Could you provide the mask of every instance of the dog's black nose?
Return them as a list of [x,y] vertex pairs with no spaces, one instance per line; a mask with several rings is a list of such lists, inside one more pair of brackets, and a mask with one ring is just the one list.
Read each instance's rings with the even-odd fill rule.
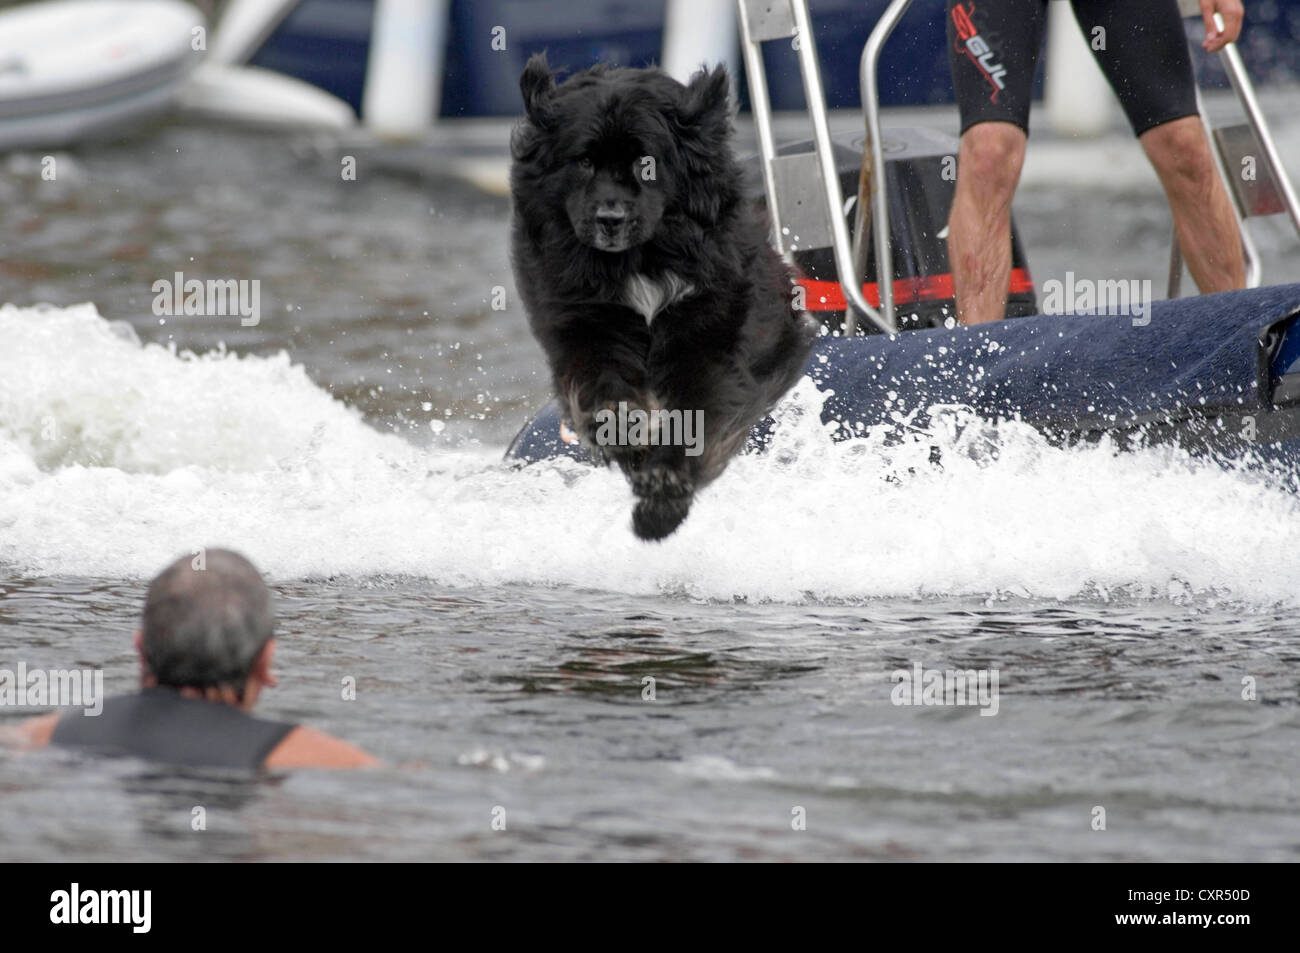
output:
[[626,211],[616,207],[604,207],[596,209],[595,218],[597,224],[606,229],[611,230],[623,224],[627,217]]

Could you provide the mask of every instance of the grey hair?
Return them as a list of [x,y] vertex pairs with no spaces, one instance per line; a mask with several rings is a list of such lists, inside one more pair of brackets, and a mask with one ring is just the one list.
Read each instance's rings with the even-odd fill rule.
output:
[[172,563],[150,583],[143,612],[142,652],[146,666],[160,685],[176,688],[191,686],[200,688],[228,686],[241,693],[257,658],[274,633],[269,591],[256,568],[245,557],[229,550],[207,549],[198,568],[199,557],[182,556]]

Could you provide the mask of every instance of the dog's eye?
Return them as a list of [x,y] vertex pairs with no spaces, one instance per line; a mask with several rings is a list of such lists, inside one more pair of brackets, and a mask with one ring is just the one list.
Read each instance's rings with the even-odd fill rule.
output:
[[593,167],[593,161],[588,157],[584,156],[577,159],[577,166],[584,171],[590,171]]

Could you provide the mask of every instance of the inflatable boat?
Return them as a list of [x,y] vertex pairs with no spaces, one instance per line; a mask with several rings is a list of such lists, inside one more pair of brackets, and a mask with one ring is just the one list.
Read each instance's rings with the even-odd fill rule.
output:
[[83,139],[112,134],[163,113],[174,101],[188,72],[199,62],[193,47],[195,29],[206,22],[194,6],[173,0],[59,0],[43,4],[30,4],[0,12],[0,150],[23,148],[58,148]]
[[[1056,442],[1071,443],[1115,436],[1122,444],[1175,442],[1194,452],[1213,452],[1235,460],[1253,457],[1292,466],[1300,462],[1300,283],[1153,303],[1148,322],[1136,324],[1130,315],[1035,316],[974,327],[916,329],[895,335],[823,336],[808,363],[808,376],[827,394],[822,417],[842,439],[884,429],[898,434],[926,428],[932,407],[965,406],[991,422],[1015,418],[1032,425]],[[527,463],[563,455],[589,461],[591,456],[562,423],[558,402],[551,402],[521,430],[507,452],[507,459]],[[751,449],[764,450],[771,424],[765,420],[752,433]]]
[[[760,44],[812,33],[804,0],[775,0],[758,10],[741,2],[742,39],[760,154],[755,160],[773,225],[773,242],[792,262],[804,291],[805,309],[821,317],[826,328],[808,363],[807,374],[826,395],[822,414],[837,438],[921,430],[935,407],[965,406],[987,421],[1020,420],[1062,444],[1113,437],[1121,446],[1174,442],[1193,452],[1281,463],[1300,478],[1300,404],[1300,283],[1261,288],[1258,261],[1243,221],[1250,214],[1289,214],[1300,235],[1300,208],[1233,45],[1223,55],[1250,126],[1210,130],[1221,167],[1238,168],[1233,143],[1243,143],[1262,159],[1260,180],[1244,186],[1224,176],[1236,203],[1252,288],[1186,299],[1176,297],[1182,263],[1174,244],[1168,300],[1152,301],[1122,289],[1127,282],[1099,282],[1119,293],[1096,305],[1037,315],[1037,294],[1013,223],[1013,266],[1005,321],[973,327],[957,326],[944,229],[954,185],[939,169],[957,150],[956,142],[928,131],[880,130],[874,79],[880,49],[910,1],[894,0],[863,50],[861,73],[866,135],[853,140],[831,140],[813,44],[800,44],[799,56],[813,130],[813,140],[777,147],[772,138]],[[552,401],[521,429],[506,453],[507,460],[528,463],[560,456],[591,460]],[[773,424],[769,418],[753,429],[749,449],[763,451]]]

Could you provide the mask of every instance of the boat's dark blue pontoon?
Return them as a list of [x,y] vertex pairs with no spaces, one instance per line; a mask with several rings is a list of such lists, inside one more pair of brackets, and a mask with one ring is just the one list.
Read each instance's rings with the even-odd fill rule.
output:
[[[1194,450],[1212,449],[1236,457],[1254,451],[1267,458],[1300,461],[1300,283],[1154,303],[1145,325],[1126,315],[1035,316],[971,328],[923,329],[888,335],[822,338],[808,364],[808,374],[827,394],[822,419],[839,424],[840,438],[882,427],[924,428],[931,407],[964,405],[989,420],[1018,418],[1060,441],[1091,440],[1109,434],[1151,442],[1174,440]],[[580,444],[564,440],[558,403],[552,402],[519,433],[506,456],[527,463],[560,455],[590,459]],[[755,447],[763,446],[766,424],[755,429]]]
[[[1096,314],[1034,315],[1035,295],[1019,244],[1013,237],[1013,270],[1006,321],[975,327],[953,325],[952,281],[941,234],[951,200],[952,184],[929,168],[956,152],[956,143],[936,143],[933,133],[891,132],[888,144],[880,133],[874,74],[881,47],[911,0],[894,0],[863,51],[861,82],[867,133],[859,143],[831,142],[812,43],[801,44],[799,55],[813,130],[812,142],[778,149],[772,139],[760,43],[811,33],[803,0],[740,1],[742,31],[766,197],[773,221],[775,242],[801,272],[808,310],[821,313],[830,330],[809,359],[808,374],[827,395],[822,414],[841,440],[877,428],[924,429],[931,407],[960,405],[991,421],[1018,419],[1063,443],[1115,435],[1124,444],[1175,441],[1191,450],[1300,463],[1300,283],[1260,288],[1259,260],[1243,224],[1248,215],[1287,213],[1300,231],[1300,209],[1233,44],[1223,51],[1224,63],[1250,124],[1210,130],[1220,168],[1239,168],[1243,149],[1258,160],[1259,175],[1248,183],[1224,176],[1236,206],[1249,268],[1247,290],[1183,299],[1177,297],[1182,265],[1175,242],[1167,300],[1153,302],[1124,294],[1122,310],[1112,297]],[[591,459],[573,434],[563,428],[558,403],[551,403],[523,428],[506,453],[509,460],[532,462],[558,456]],[[856,208],[845,214],[842,187],[856,187]],[[770,421],[756,427],[752,446],[763,448]],[[861,281],[838,281],[839,275],[858,275]]]

